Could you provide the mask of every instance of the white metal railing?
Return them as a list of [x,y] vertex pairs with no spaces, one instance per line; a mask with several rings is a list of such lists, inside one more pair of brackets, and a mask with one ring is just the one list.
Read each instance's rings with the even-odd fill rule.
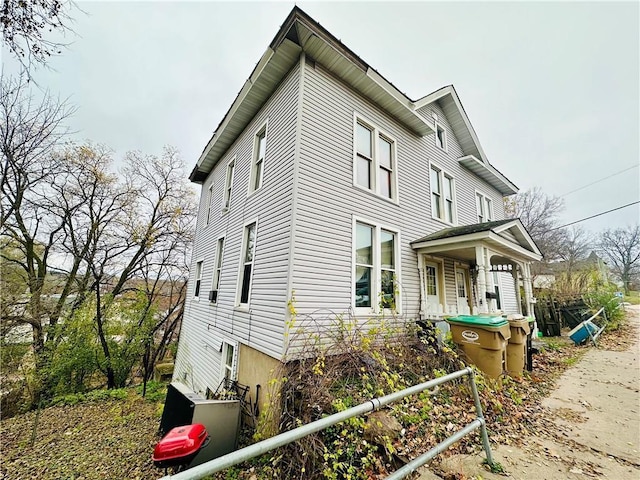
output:
[[163,476],[160,480],[197,480],[248,460],[290,443],[331,426],[349,419],[380,408],[408,396],[417,394],[445,383],[455,380],[468,375],[477,415],[476,419],[446,439],[424,454],[411,461],[401,468],[390,475],[387,479],[396,480],[404,478],[466,435],[480,427],[482,440],[488,464],[493,465],[493,461],[485,422],[472,368],[468,367],[452,373],[408,388],[385,396],[372,399],[359,405],[283,433],[175,474]]

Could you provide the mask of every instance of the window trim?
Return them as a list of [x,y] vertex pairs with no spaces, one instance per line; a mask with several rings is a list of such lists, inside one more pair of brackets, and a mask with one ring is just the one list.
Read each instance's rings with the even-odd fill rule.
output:
[[[382,275],[381,254],[381,248],[380,244],[381,236],[381,231],[384,230],[394,234],[394,260],[396,303],[394,312],[397,314],[402,314],[401,252],[401,233],[399,228],[369,219],[364,217],[352,215],[352,241],[351,262],[352,270],[350,286],[351,302],[351,307],[356,316],[376,314],[379,315],[392,313],[390,308],[380,308],[380,302],[379,298],[382,290],[381,279]],[[372,286],[371,298],[377,300],[372,302],[371,307],[356,307],[355,303],[356,257],[356,228],[358,223],[373,227],[373,260],[372,277],[371,282]]]
[[235,156],[227,163],[225,173],[225,180],[223,193],[222,198],[222,214],[226,213],[230,210],[232,195],[233,197],[233,182],[235,174],[236,160],[237,156]]
[[[214,259],[214,268],[213,272],[212,279],[211,289],[209,293],[209,300],[211,304],[216,305],[218,304],[219,295],[220,287],[220,281],[222,269],[224,259],[225,237],[221,235],[216,241],[216,251]],[[216,298],[212,299],[213,294],[214,290],[216,293]]]
[[[238,277],[236,291],[235,308],[248,311],[251,301],[251,295],[252,287],[255,276],[255,259],[258,228],[258,218],[245,222],[242,229],[242,238],[238,272]],[[253,253],[251,263],[251,278],[249,279],[247,303],[241,303],[242,291],[242,286],[244,282],[244,267],[248,264],[244,260],[246,253],[246,248],[248,237],[248,227],[254,224],[254,234]]]
[[[434,162],[429,162],[429,186],[431,213],[432,218],[448,225],[454,226],[458,224],[457,201],[456,180],[454,175]],[[440,210],[442,214],[442,218],[435,215],[435,211],[433,203],[433,197],[434,193],[432,189],[432,180],[431,176],[434,170],[438,170],[438,178],[440,187],[439,198],[439,202]],[[446,218],[446,201],[447,203],[445,184],[445,177],[451,180],[452,200],[452,220],[450,223]]]
[[207,205],[207,209],[205,221],[205,227],[209,225],[211,222],[214,193],[213,188],[214,190],[214,184],[212,180],[212,182],[208,188]]
[[[493,199],[488,195],[482,191],[475,188],[474,201],[476,208],[476,217],[477,223],[484,223],[493,221],[495,218],[494,205]],[[480,220],[480,213],[478,210],[478,203],[477,201],[480,196],[481,199],[480,204],[482,208],[482,220]],[[487,209],[487,201],[489,202],[490,208],[489,215],[486,215]]]
[[[267,157],[266,152],[268,140],[268,119],[266,119],[255,132],[253,139],[253,143],[251,157],[251,166],[248,189],[248,197],[261,190],[264,184],[264,174],[266,159]],[[260,162],[258,162],[259,146],[259,138],[264,134],[265,153]],[[256,172],[258,163],[262,163],[259,174],[259,184],[257,188],[254,188],[256,183]]]
[[[448,153],[448,135],[447,130],[443,124],[437,121],[437,117],[434,121],[434,136],[435,146],[446,153]],[[443,146],[440,146],[438,140],[438,132],[439,130],[443,132]]]
[[202,282],[204,266],[204,259],[200,259],[196,261],[196,267],[194,275],[194,281],[195,279],[193,294],[193,299],[199,299],[202,287]]
[[[238,350],[238,342],[230,341],[226,339],[222,341],[220,349],[221,354],[220,363],[220,372],[219,383],[226,378],[225,374],[228,369],[230,372],[230,379],[235,380],[237,376]],[[233,348],[232,360],[230,367],[226,362],[227,355],[229,347]]]
[[[352,182],[353,186],[359,189],[372,194],[381,199],[391,202],[399,205],[398,170],[397,140],[387,132],[379,127],[364,116],[354,111],[353,120],[353,143]],[[357,148],[357,133],[358,123],[372,132],[372,153],[370,170],[370,177],[371,189],[357,183],[357,168],[358,158],[368,158],[359,154]],[[391,144],[391,196],[388,197],[380,193],[379,173],[381,169],[390,170],[380,164],[379,144],[378,144],[380,137]]]

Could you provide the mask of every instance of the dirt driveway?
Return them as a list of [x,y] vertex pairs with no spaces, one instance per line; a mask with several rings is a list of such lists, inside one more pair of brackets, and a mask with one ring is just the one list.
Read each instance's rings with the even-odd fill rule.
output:
[[[598,348],[592,347],[576,365],[568,369],[557,382],[557,387],[543,403],[554,434],[547,437],[529,437],[522,440],[523,447],[499,446],[493,448],[494,459],[504,467],[505,475],[489,473],[482,464],[485,455],[456,455],[443,460],[440,466],[445,478],[458,479],[502,479],[506,478],[550,480],[566,479],[605,478],[620,480],[640,480],[640,306],[628,307],[628,317],[635,331],[634,341],[622,351],[611,350],[601,344]],[[420,478],[424,480],[442,478],[425,471]]]

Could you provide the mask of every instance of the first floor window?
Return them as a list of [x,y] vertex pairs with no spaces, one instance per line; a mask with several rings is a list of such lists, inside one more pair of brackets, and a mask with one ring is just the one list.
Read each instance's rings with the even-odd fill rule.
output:
[[432,212],[433,217],[444,221],[451,224],[455,224],[456,220],[455,185],[454,178],[443,170],[436,166],[432,165],[430,171],[430,177]]
[[244,232],[243,250],[240,277],[240,289],[239,304],[244,305],[248,304],[249,302],[251,283],[254,263],[255,243],[256,223],[251,224],[246,226]]
[[217,303],[220,280],[223,257],[224,243],[224,238],[220,238],[217,243],[215,264],[215,268],[213,276],[212,290],[211,291],[209,300],[213,303]]
[[201,289],[202,271],[203,263],[204,262],[200,261],[196,263],[196,270],[195,281],[196,279],[194,294],[195,297],[199,297],[200,287]]
[[395,284],[397,272],[396,266],[397,256],[397,234],[393,232],[380,227],[356,221],[355,228],[355,254],[354,307],[367,307],[377,309],[377,304],[382,308],[394,308],[396,300]]

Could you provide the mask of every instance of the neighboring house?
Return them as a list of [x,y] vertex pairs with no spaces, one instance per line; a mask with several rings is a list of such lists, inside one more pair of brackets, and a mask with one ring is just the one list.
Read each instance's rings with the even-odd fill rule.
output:
[[549,263],[536,262],[532,266],[532,282],[534,289],[545,289],[552,288],[559,276],[565,275],[570,270],[574,273],[578,272],[591,271],[596,272],[599,280],[603,282],[609,281],[609,271],[606,262],[593,251],[587,257],[571,263],[567,261],[560,261]]
[[445,313],[494,312],[513,313],[521,311],[517,283],[523,279],[527,313],[533,313],[529,263],[542,257],[519,219],[505,219],[502,197],[517,193],[517,187],[489,163],[454,88],[450,85],[413,102],[296,6],[285,21],[206,146],[190,177],[202,190],[184,320],[178,350],[174,379],[199,392],[214,391],[225,375],[251,387],[253,397],[257,383],[265,387],[273,369],[292,351],[289,303],[295,295],[297,318],[319,326],[329,322],[330,312],[349,314],[362,321],[394,312],[403,321],[441,320]]

